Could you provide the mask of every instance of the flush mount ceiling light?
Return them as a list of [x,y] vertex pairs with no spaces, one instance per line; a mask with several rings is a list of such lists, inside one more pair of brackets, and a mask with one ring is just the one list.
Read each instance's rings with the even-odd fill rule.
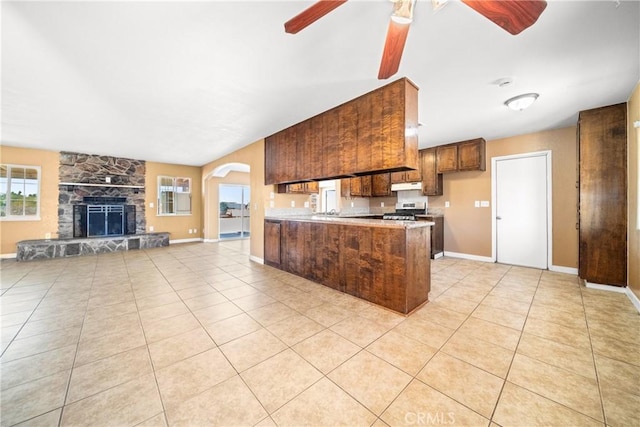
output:
[[535,93],[527,93],[508,99],[505,103],[506,106],[515,111],[521,111],[527,108],[532,105],[539,96],[539,94]]

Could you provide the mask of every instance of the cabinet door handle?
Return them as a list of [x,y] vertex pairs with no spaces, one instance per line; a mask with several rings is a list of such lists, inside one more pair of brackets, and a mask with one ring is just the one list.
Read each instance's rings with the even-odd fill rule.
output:
[[496,220],[500,220],[503,218],[500,216],[496,216]]

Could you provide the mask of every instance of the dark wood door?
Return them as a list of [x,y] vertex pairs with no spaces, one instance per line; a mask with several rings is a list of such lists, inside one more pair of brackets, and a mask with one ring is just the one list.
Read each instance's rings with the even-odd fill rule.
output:
[[622,286],[627,284],[627,156],[627,140],[626,103],[580,112],[579,120],[579,276],[589,282]]

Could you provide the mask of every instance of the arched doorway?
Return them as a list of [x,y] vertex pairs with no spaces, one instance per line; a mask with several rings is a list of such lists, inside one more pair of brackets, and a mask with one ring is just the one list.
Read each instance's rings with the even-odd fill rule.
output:
[[247,240],[250,236],[250,169],[249,165],[242,163],[226,163],[215,168],[204,180],[205,202],[205,241],[218,241],[240,239]]

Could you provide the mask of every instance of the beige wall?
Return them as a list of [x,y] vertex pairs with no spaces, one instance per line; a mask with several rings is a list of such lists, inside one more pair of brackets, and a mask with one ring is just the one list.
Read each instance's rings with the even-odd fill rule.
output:
[[[202,216],[202,190],[201,171],[200,167],[160,163],[146,161],[146,168],[145,209],[147,233],[152,226],[155,232],[170,232],[170,241],[189,239],[202,238],[203,221]],[[158,179],[159,175],[175,177],[191,177],[192,193],[192,215],[168,215],[162,216],[157,214],[158,193]],[[189,229],[198,231],[189,235]]]
[[[577,215],[577,206],[576,127],[542,132],[495,140],[487,142],[487,167],[485,172],[465,172],[444,174],[444,196],[429,197],[429,208],[441,208],[445,216],[445,251],[488,257],[492,257],[492,227],[491,208],[474,208],[474,200],[491,200],[491,158],[495,157],[548,150],[552,150],[552,173],[553,239],[552,246],[554,266],[578,268],[578,233],[576,229]],[[450,202],[450,208],[444,208],[445,200]]]
[[[171,233],[171,240],[187,239],[201,237],[202,224],[201,167],[196,167],[149,162],[147,160],[146,167],[145,210],[146,214],[147,232],[152,225],[155,231],[165,231]],[[58,220],[58,178],[59,152],[54,151],[27,149],[5,146],[0,146],[0,163],[41,166],[41,194],[40,221],[0,221],[0,254],[5,255],[14,254],[16,250],[16,243],[21,240],[36,239],[43,239],[48,232],[52,238],[57,238]],[[157,216],[157,175],[180,176],[191,177],[193,186],[192,209],[193,214],[189,216]],[[199,230],[197,234],[188,234],[188,228]],[[153,208],[148,207],[150,203],[154,204]]]
[[58,223],[58,175],[59,153],[54,151],[27,149],[1,145],[0,150],[0,163],[33,166],[39,166],[41,170],[40,195],[40,219],[35,221],[0,221],[0,254],[4,255],[15,254],[17,242],[22,240],[37,239],[44,239],[49,232],[52,238],[57,237]]
[[640,82],[636,87],[628,103],[628,262],[628,284],[636,296],[640,299],[640,233],[638,219],[639,202],[638,197],[640,150],[640,128],[634,128],[634,122],[640,121]]

